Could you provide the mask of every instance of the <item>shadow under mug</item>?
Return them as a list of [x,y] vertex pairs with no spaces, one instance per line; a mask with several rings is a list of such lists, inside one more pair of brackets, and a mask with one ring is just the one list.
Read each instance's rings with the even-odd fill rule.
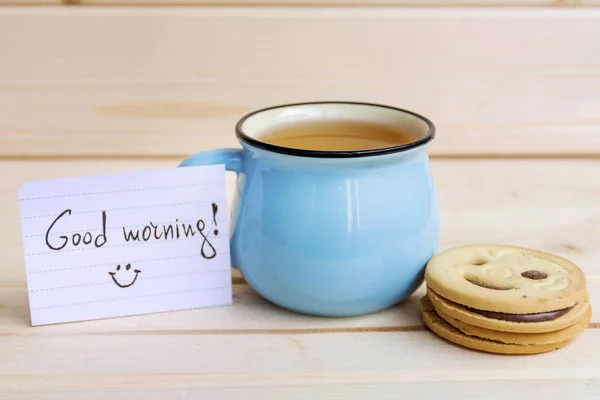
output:
[[[217,149],[200,152],[184,160],[180,167],[214,164],[224,164],[227,170],[237,174],[230,224],[232,266],[240,270],[248,284],[267,300],[295,312],[323,316],[355,316],[376,312],[398,303],[413,293],[423,282],[425,265],[438,250],[439,234],[438,206],[430,169],[427,145],[434,138],[435,127],[427,118],[405,110],[377,104],[342,102],[314,102],[278,106],[253,112],[243,117],[236,125],[236,135],[241,145],[240,149]],[[262,142],[260,137],[267,129],[287,123],[341,118],[371,121],[399,126],[415,136],[414,142],[387,148],[359,151],[317,151],[286,148]]]

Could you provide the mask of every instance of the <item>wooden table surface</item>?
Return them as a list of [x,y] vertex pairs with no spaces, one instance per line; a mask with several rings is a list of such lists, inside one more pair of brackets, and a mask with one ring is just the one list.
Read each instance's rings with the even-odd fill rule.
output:
[[[445,342],[425,329],[418,314],[418,299],[423,290],[396,307],[365,317],[334,319],[303,316],[279,308],[265,301],[234,273],[234,301],[231,307],[176,312],[30,328],[15,191],[23,180],[67,176],[75,170],[82,174],[170,167],[176,160],[154,161],[5,161],[0,196],[2,228],[0,234],[4,250],[0,282],[0,399],[62,399],[66,397],[82,399],[183,398],[278,398],[304,399],[325,396],[349,398],[394,398],[404,392],[414,399],[429,399],[453,390],[458,398],[504,398],[510,394],[559,396],[600,394],[600,317],[595,313],[591,327],[568,347],[549,354],[521,357],[508,357],[470,351]],[[600,208],[597,201],[600,196],[600,160],[433,160],[432,165],[440,196],[443,248],[470,242],[514,243],[555,252],[576,261],[588,275],[592,306],[600,311]]]
[[[565,1],[565,7],[547,8],[554,1],[514,0],[508,10],[500,0],[453,1],[451,9],[432,7],[440,2],[425,0],[384,0],[375,8],[360,0],[357,7],[302,7],[319,0],[293,1],[300,7],[261,7],[274,2],[229,1],[253,7],[141,8],[103,7],[120,1],[82,1],[99,7],[0,7],[0,239],[2,253],[0,273],[0,399],[38,400],[59,399],[353,399],[587,399],[600,398],[600,125],[598,121],[600,9],[574,7],[600,4],[596,1]],[[17,198],[18,187],[28,180],[172,167],[192,151],[236,145],[231,127],[245,112],[277,103],[332,99],[384,102],[421,112],[436,121],[439,133],[431,148],[431,160],[441,211],[442,248],[475,242],[512,244],[546,250],[573,260],[586,272],[594,314],[590,327],[567,348],[537,356],[500,356],[471,351],[446,342],[423,328],[417,305],[424,288],[402,304],[365,317],[332,319],[297,315],[264,301],[233,271],[233,306],[37,327],[30,326]],[[353,1],[322,0],[329,5],[349,4]],[[228,193],[231,200],[233,176],[228,176]],[[203,0],[179,3],[214,4]],[[424,8],[401,7],[407,4],[429,6]],[[491,6],[472,9],[469,4]],[[61,3],[51,0],[31,3]]]

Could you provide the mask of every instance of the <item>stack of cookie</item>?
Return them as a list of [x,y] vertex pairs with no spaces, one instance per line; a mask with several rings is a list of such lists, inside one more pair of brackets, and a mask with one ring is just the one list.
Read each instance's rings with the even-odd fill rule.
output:
[[589,325],[592,312],[588,299],[585,276],[579,268],[569,261],[554,255],[520,247],[489,245],[471,245],[451,249],[436,255],[427,265],[425,275],[428,294],[421,299],[421,311],[424,322],[432,331],[449,341],[462,346],[488,352],[510,354],[533,354],[551,351],[567,345]]

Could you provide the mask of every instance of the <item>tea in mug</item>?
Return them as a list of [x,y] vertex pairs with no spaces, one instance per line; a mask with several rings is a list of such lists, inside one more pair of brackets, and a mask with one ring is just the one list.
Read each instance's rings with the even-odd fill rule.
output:
[[361,151],[393,147],[413,142],[416,138],[408,131],[396,126],[376,122],[342,119],[338,120],[328,120],[290,123],[277,126],[265,131],[260,140],[266,143],[289,148],[323,151]]

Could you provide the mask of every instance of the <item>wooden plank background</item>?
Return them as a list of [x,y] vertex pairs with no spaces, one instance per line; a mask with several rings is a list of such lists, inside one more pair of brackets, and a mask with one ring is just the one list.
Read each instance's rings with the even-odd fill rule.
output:
[[210,147],[236,145],[232,126],[241,115],[254,109],[280,103],[329,99],[382,102],[417,111],[431,118],[438,125],[438,135],[431,148],[433,156],[566,156],[600,156],[600,51],[589,41],[600,36],[600,9],[554,9],[526,10],[374,8],[276,8],[202,7],[190,9],[168,8],[7,8],[0,10],[0,110],[0,156],[181,156]]

